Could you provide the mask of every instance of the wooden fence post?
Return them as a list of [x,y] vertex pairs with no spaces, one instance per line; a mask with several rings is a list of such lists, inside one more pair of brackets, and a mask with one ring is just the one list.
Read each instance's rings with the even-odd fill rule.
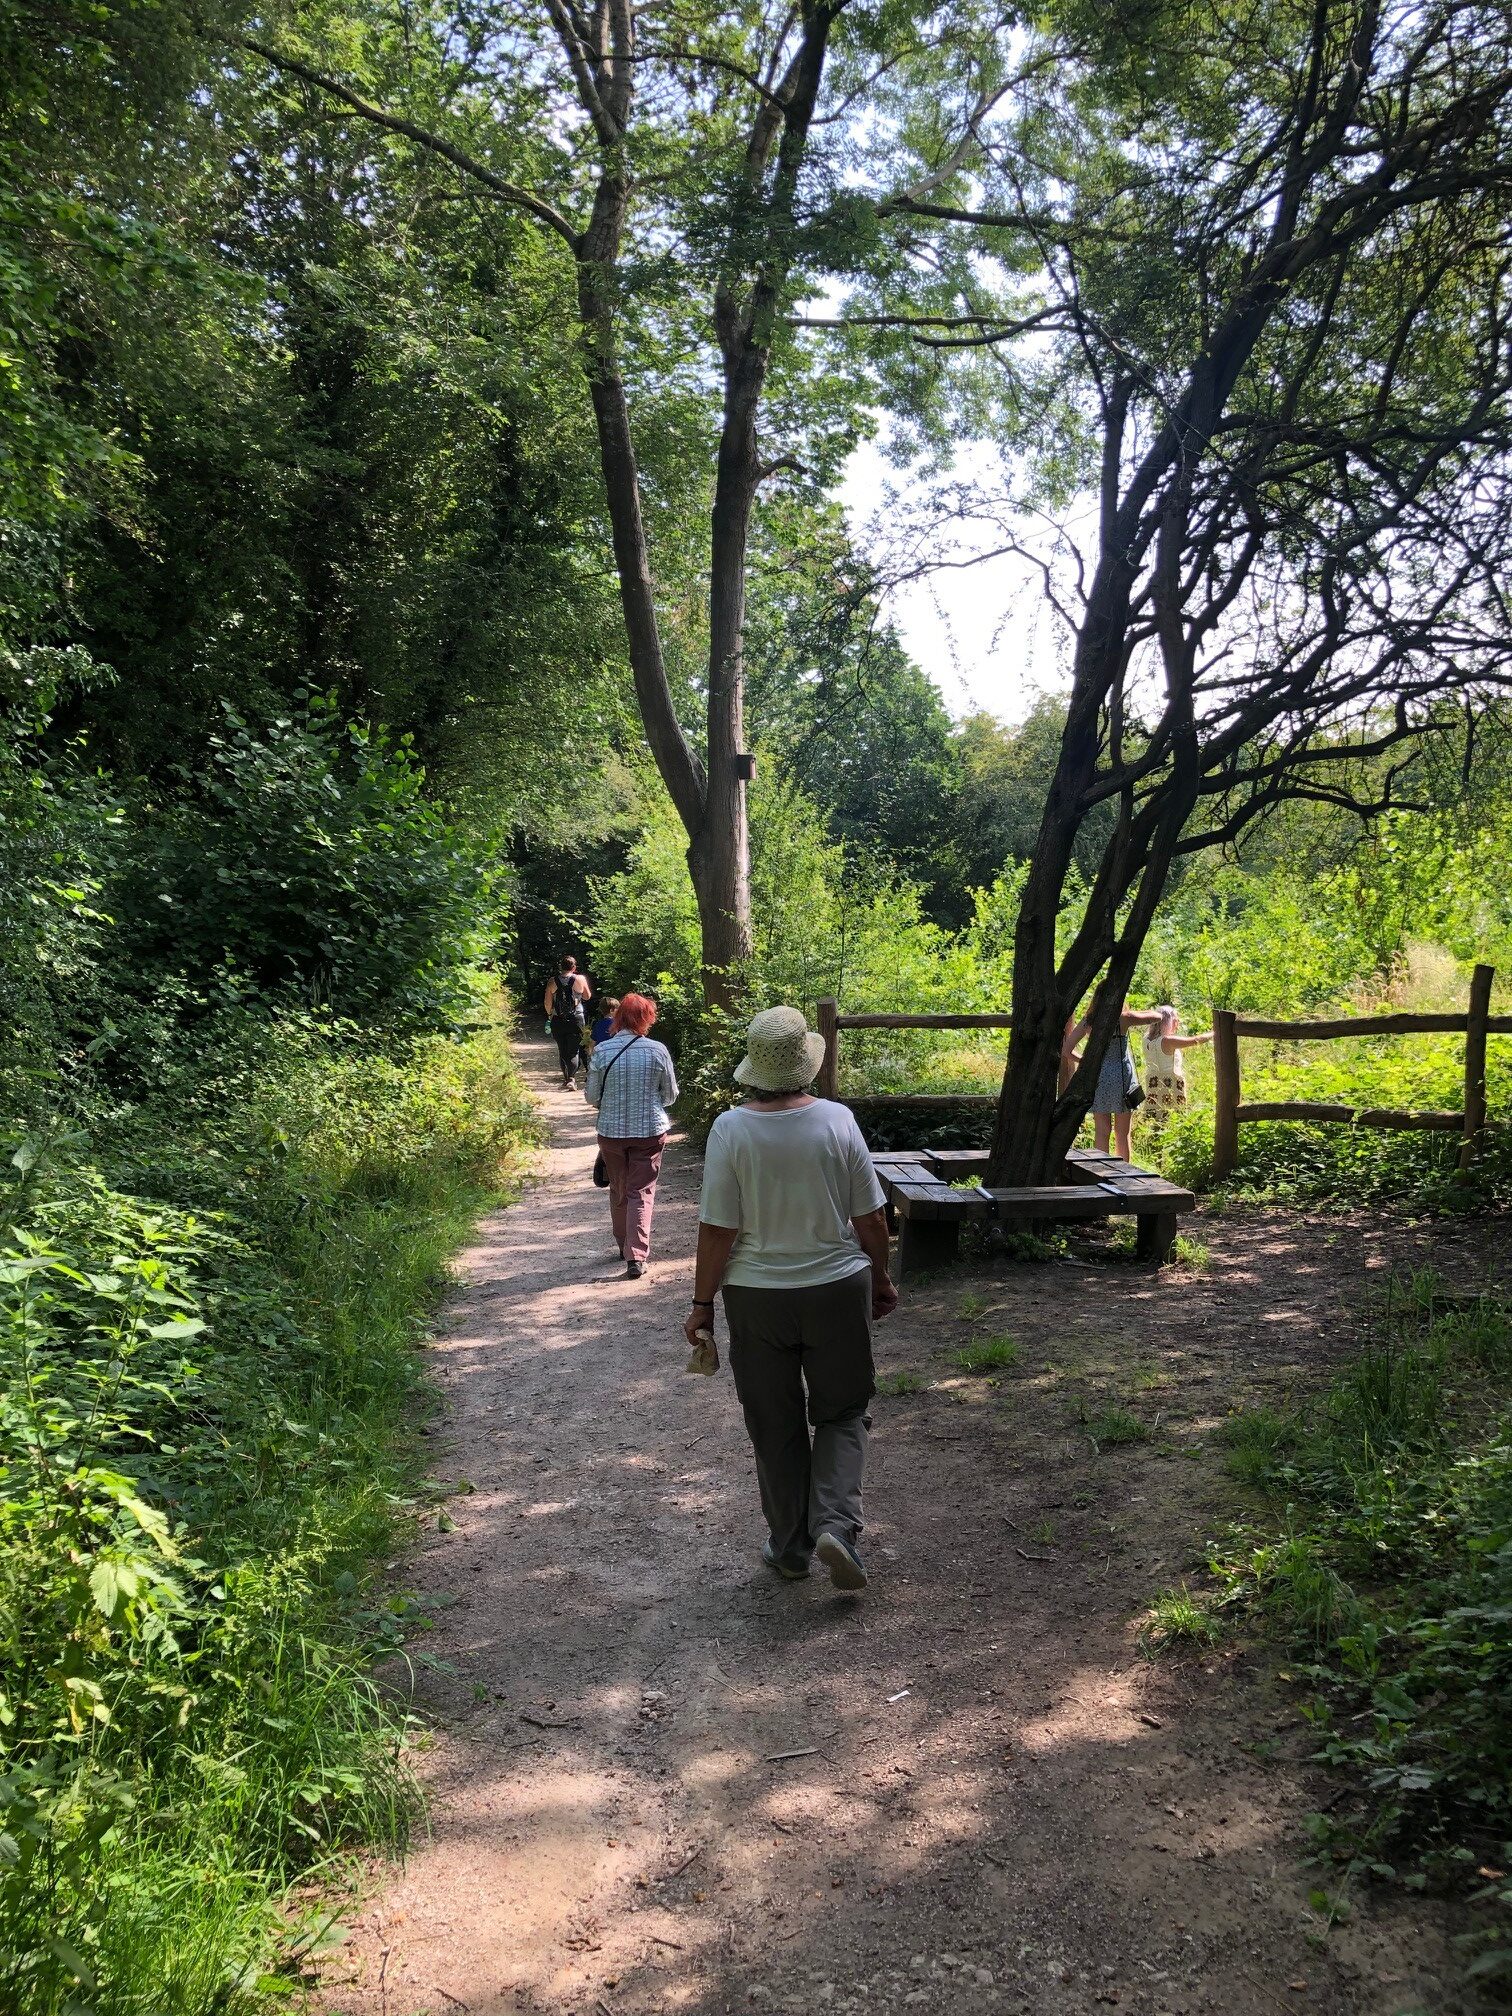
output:
[[1477,963],[1472,976],[1469,998],[1465,1051],[1465,1085],[1463,1133],[1458,1159],[1461,1178],[1468,1174],[1474,1155],[1478,1136],[1485,1126],[1487,1114],[1486,1087],[1486,1045],[1494,967]]
[[1213,1017],[1213,1048],[1215,1072],[1215,1098],[1213,1175],[1221,1180],[1235,1170],[1238,1154],[1238,1112],[1241,1094],[1240,1063],[1235,1011],[1215,1010]]
[[821,997],[817,1004],[818,1032],[824,1040],[824,1055],[818,1078],[818,1093],[820,1097],[835,1101],[839,1098],[838,1005],[834,997]]

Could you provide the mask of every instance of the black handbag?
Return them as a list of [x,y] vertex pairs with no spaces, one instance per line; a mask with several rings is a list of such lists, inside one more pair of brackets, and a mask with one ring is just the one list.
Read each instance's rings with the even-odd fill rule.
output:
[[[602,1149],[597,1154],[592,1171],[592,1181],[595,1186],[602,1189],[609,1187],[609,1177]],[[607,1064],[600,1085],[601,1101],[603,1089],[615,1065],[641,1037],[637,1035],[632,1037],[632,1041]]]

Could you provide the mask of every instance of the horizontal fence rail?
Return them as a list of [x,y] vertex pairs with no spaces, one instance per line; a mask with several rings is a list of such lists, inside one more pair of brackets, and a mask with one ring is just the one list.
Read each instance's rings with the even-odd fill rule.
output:
[[[1486,1125],[1486,1041],[1489,1034],[1512,1034],[1512,1016],[1491,1016],[1489,1009],[1495,969],[1477,964],[1471,980],[1467,1013],[1403,1013],[1290,1021],[1246,1016],[1231,1010],[1215,1010],[1213,1020],[1215,1083],[1213,1176],[1220,1179],[1232,1173],[1238,1162],[1239,1128],[1245,1122],[1284,1121],[1458,1133],[1461,1139],[1458,1161],[1462,1173],[1469,1169],[1477,1142]],[[1301,1042],[1433,1033],[1462,1034],[1465,1038],[1463,1109],[1447,1111],[1354,1107],[1331,1102],[1243,1100],[1239,1045],[1240,1037]]]
[[[840,1014],[836,999],[826,996],[817,1002],[817,1026],[826,1046],[817,1082],[820,1097],[839,1100],[839,1030],[847,1029],[1009,1029],[1013,1022],[1010,1014]],[[997,1104],[990,1094],[875,1094],[848,1099],[845,1103],[856,1109],[932,1110],[966,1106],[984,1108]]]
[[[1494,968],[1477,964],[1471,982],[1466,1013],[1392,1013],[1307,1020],[1280,1020],[1215,1009],[1213,1019],[1215,1090],[1214,1176],[1228,1176],[1238,1164],[1238,1129],[1243,1122],[1288,1121],[1460,1134],[1459,1167],[1467,1171],[1486,1121],[1486,1040],[1489,1035],[1512,1035],[1512,1015],[1489,1014]],[[1304,1042],[1418,1034],[1455,1034],[1465,1036],[1464,1106],[1454,1111],[1354,1107],[1340,1103],[1298,1100],[1244,1102],[1238,1045],[1241,1038]],[[827,996],[817,1002],[818,1029],[825,1046],[817,1085],[822,1097],[840,1099],[839,1034],[844,1029],[1010,1029],[1012,1014],[840,1013],[836,999]],[[844,1102],[858,1110],[924,1111],[995,1106],[994,1096],[978,1094],[874,1094],[854,1097]]]

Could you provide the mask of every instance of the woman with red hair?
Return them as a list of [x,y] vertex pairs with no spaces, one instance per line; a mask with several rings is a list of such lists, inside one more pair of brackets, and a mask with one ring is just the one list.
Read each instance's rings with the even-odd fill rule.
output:
[[598,1111],[599,1148],[607,1171],[612,1227],[619,1255],[626,1260],[626,1279],[640,1279],[649,1255],[654,1199],[664,1147],[672,1125],[668,1111],[679,1095],[672,1059],[666,1047],[648,1034],[658,1016],[655,1002],[648,997],[630,992],[619,1000],[608,1039],[594,1049],[584,1096]]

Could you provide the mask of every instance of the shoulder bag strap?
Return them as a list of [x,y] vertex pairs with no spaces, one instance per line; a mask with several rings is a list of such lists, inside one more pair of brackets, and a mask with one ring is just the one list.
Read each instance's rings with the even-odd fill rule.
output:
[[604,1087],[615,1065],[637,1041],[642,1040],[641,1035],[634,1035],[630,1044],[626,1045],[622,1051],[618,1052],[614,1058],[610,1059],[606,1065],[600,1081],[601,1096]]

